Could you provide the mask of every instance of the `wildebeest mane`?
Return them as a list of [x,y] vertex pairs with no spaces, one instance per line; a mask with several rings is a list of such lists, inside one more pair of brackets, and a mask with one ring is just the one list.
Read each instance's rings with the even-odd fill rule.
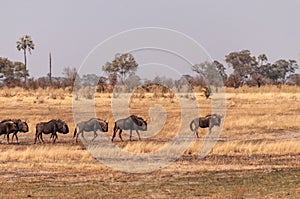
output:
[[146,121],[141,117],[139,117],[135,115],[131,115],[130,117],[135,124],[139,126],[142,126]]

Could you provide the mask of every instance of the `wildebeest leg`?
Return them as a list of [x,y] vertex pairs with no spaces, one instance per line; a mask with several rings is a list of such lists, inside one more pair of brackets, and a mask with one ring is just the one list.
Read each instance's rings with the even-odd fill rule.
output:
[[15,134],[16,133],[13,133],[12,138],[12,142],[13,142]]
[[93,137],[92,142],[98,135],[96,132],[96,130],[94,130],[94,139]]
[[78,137],[81,132],[82,131],[79,131],[76,136],[76,143],[78,143]]
[[123,140],[121,134],[122,133],[122,129],[120,129],[119,133],[119,137],[121,140],[122,142]]
[[18,141],[18,137],[16,132],[14,135],[15,135],[17,143],[20,143]]
[[114,130],[113,135],[111,141],[113,142],[114,139],[116,135],[117,129],[115,127]]
[[198,139],[199,137],[198,132],[198,128],[196,128],[195,127],[194,132],[197,137]]
[[132,129],[130,129],[130,141],[132,141]]
[[76,134],[76,143],[78,143],[78,138],[80,131]]
[[209,133],[211,133],[212,126],[209,126]]
[[82,130],[83,131],[80,131],[81,136],[84,140],[85,139],[84,134],[84,130]]
[[82,138],[84,138],[83,133],[84,131],[79,129],[79,131],[76,136],[76,143],[78,143],[78,138],[81,133]]
[[36,130],[35,141],[34,139],[34,143],[35,145],[38,137],[38,132]]
[[58,137],[56,132],[53,133],[54,140],[53,138],[53,143],[55,143],[55,142]]
[[9,133],[7,133],[7,143],[9,143]]
[[43,144],[44,142],[44,141],[42,137],[42,132],[40,133],[38,139],[39,137],[39,142],[41,140]]
[[140,135],[138,130],[136,130],[139,140],[141,140]]
[[18,139],[17,132],[15,132],[14,134],[13,132],[12,141],[13,141],[15,135],[16,139],[17,143],[18,143]]

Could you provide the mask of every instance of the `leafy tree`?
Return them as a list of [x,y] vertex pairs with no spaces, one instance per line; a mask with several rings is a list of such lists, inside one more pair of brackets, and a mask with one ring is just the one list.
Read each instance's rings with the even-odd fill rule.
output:
[[105,76],[101,76],[100,78],[99,76],[98,83],[98,87],[97,91],[102,92],[106,91],[105,90],[105,86],[106,88],[108,78],[104,77]]
[[263,65],[261,69],[261,73],[266,77],[270,79],[275,83],[285,83],[289,75],[293,74],[298,67],[298,66],[295,60],[289,60],[279,59],[281,60],[277,60],[275,63],[271,64],[267,64]]
[[83,85],[86,86],[96,86],[98,84],[99,78],[96,74],[85,74],[87,75],[83,75],[81,79]]
[[257,57],[259,65],[261,66],[265,64],[268,60],[267,56],[265,54],[261,54]]
[[15,85],[21,81],[21,78],[28,76],[28,72],[25,68],[25,65],[21,62],[13,62],[6,58],[1,58],[0,56],[0,68],[1,78],[3,78],[4,82],[11,85]]
[[264,82],[265,78],[264,73],[263,71],[265,67],[269,65],[269,63],[267,63],[268,59],[266,55],[264,54],[260,54],[257,59],[258,59],[257,65],[253,66],[253,67],[250,73],[251,78],[248,82],[248,86],[249,84],[251,87],[251,82],[254,82],[259,88]]
[[132,75],[128,75],[130,76],[125,80],[126,88],[127,86],[129,90],[131,90],[139,86],[140,84],[140,80],[142,79],[138,76],[133,74]]
[[297,62],[294,60],[287,60],[289,61],[282,59],[278,60],[273,64],[276,69],[276,70],[279,74],[279,78],[281,79],[282,83],[285,83],[288,75],[293,74],[298,67]]
[[288,80],[290,83],[300,86],[300,74],[291,74],[290,76],[289,74]]
[[[213,63],[211,62],[206,61],[201,63],[193,65],[192,68],[192,70],[204,77],[207,83],[207,84],[217,86],[215,87],[221,86],[220,84],[223,79],[226,75],[225,71],[225,67],[217,61]],[[219,68],[217,68],[217,63],[218,65]]]
[[[26,55],[27,51],[31,54],[31,50],[34,50],[35,46],[35,45],[32,40],[30,36],[26,35],[25,35],[21,37],[19,41],[16,42],[17,46],[16,46],[19,51],[22,50],[23,50],[24,56],[25,71],[26,69],[27,71],[27,59]],[[26,76],[24,76],[24,79],[26,83]]]
[[168,88],[173,88],[174,84],[174,80],[171,78],[170,78],[163,76],[157,76],[153,79],[152,83],[157,84],[159,84]]
[[117,54],[115,55],[115,59],[111,62],[107,62],[102,68],[106,73],[111,74],[117,74],[121,80],[121,83],[124,84],[125,82],[125,80],[128,75],[129,74],[135,72],[137,69],[138,65],[134,58],[132,54],[128,53],[123,53],[125,54]]
[[110,85],[114,87],[117,83],[117,74],[115,73],[110,73],[108,76],[108,80]]
[[227,79],[225,83],[226,86],[231,87],[237,88],[241,86],[242,86],[243,79],[237,72],[233,72]]
[[204,77],[201,75],[197,75],[193,77],[191,83],[193,87],[197,86],[204,87],[206,86],[206,83]]
[[225,81],[227,79],[227,75],[225,71],[226,69],[223,64],[222,64],[216,60],[212,63],[216,66],[217,72],[218,70],[220,77],[221,75],[222,80]]
[[0,68],[1,78],[9,78],[13,76],[13,62],[11,61],[7,58],[1,58],[0,56]]
[[249,78],[252,73],[254,68],[257,67],[257,62],[255,56],[251,56],[251,52],[248,50],[243,50],[239,52],[232,52],[225,56],[225,60],[228,65],[234,69],[234,71],[235,81],[239,80],[242,82],[234,82],[237,84],[234,86],[241,86],[246,82],[247,78]]
[[191,75],[185,74],[187,75],[182,75],[180,79],[174,81],[174,85],[177,89],[178,92],[180,92],[183,87],[186,86],[187,86],[188,90],[188,92],[192,92],[193,86],[197,85],[195,84],[195,80]]
[[14,78],[19,79],[24,78],[24,79],[29,76],[29,74],[28,70],[26,70],[25,64],[21,62],[17,62],[19,61],[15,62],[14,63]]
[[80,79],[76,68],[66,67],[63,70],[63,74],[65,77],[65,85],[67,86],[71,86],[73,89],[75,82],[76,78],[78,80]]

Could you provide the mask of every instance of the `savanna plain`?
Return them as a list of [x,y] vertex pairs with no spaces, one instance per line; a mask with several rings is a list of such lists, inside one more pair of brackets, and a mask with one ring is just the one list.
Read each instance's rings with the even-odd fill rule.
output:
[[[19,145],[14,141],[8,144],[3,135],[0,139],[0,168],[1,198],[143,198],[300,198],[300,87],[283,85],[280,89],[276,86],[252,87],[242,87],[237,89],[225,88],[226,110],[221,134],[212,150],[203,159],[199,155],[207,129],[199,129],[200,138],[193,138],[192,144],[188,147],[181,157],[164,168],[146,173],[129,173],[118,171],[103,164],[95,159],[81,142],[76,143],[73,136],[75,126],[72,107],[73,95],[68,89],[51,89],[25,90],[21,88],[1,88],[0,93],[0,119],[15,118],[26,120],[29,126],[29,133],[18,133]],[[198,103],[201,116],[211,113],[211,101],[214,95],[208,100],[200,91],[194,95],[183,93],[178,95],[133,92],[129,102],[129,113],[141,116],[151,123],[149,111],[157,103],[164,108],[167,117],[164,125],[158,133],[149,138],[143,138],[140,142],[133,131],[133,141],[129,142],[129,131],[122,132],[124,142],[120,141],[117,136],[114,144],[118,147],[133,153],[151,153],[166,144],[175,134],[179,127],[181,114],[179,99],[182,98],[189,101]],[[54,145],[50,139],[50,135],[42,136],[46,142],[34,144],[35,126],[38,122],[47,121],[54,118],[60,118],[68,123],[70,130],[69,134],[58,134],[58,139]],[[109,129],[107,133],[98,132],[99,136],[106,136],[109,140],[112,136],[114,121],[111,105],[113,100],[119,97],[109,93],[97,93],[93,95],[97,117],[109,121]],[[83,102],[90,100],[80,96],[76,96],[76,101]],[[190,135],[194,136],[191,130]]]

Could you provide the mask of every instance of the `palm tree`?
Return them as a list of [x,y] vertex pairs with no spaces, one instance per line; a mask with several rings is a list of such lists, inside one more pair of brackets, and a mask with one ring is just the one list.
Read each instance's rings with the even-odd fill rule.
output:
[[[24,54],[24,58],[25,70],[27,69],[27,61],[26,54],[27,50],[31,55],[31,50],[34,50],[35,45],[34,44],[32,40],[31,41],[31,36],[25,35],[21,37],[19,41],[16,42],[17,46],[16,46],[19,51],[22,50],[23,50]],[[26,75],[24,78],[24,79],[26,83]]]

